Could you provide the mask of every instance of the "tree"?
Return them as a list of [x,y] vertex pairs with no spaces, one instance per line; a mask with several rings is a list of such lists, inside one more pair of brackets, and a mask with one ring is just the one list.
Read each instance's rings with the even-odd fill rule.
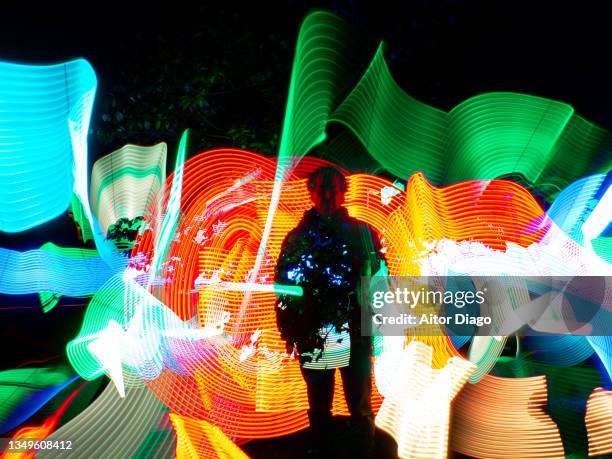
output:
[[143,222],[143,216],[139,216],[132,219],[124,217],[121,218],[108,228],[106,238],[113,241],[118,248],[123,251],[130,251],[138,234],[138,232]]
[[276,154],[290,72],[292,45],[282,31],[267,31],[266,26],[245,22],[248,13],[237,14],[231,6],[216,5],[213,10],[210,5],[199,5],[179,27],[148,30],[139,28],[118,42],[119,49],[111,67],[98,69],[103,75],[97,109],[94,114],[95,140],[100,154],[105,154],[127,143],[152,144],[162,141],[168,142],[172,153],[184,128],[191,128],[190,152],[195,153],[212,147],[229,146],[250,149],[266,154]]

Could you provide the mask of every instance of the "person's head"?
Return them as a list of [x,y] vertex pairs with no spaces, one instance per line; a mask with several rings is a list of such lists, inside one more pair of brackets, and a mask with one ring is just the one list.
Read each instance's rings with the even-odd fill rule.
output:
[[313,204],[316,210],[323,216],[330,216],[341,207],[344,202],[345,195],[347,187],[347,182],[345,176],[338,168],[330,166],[323,166],[314,171],[308,178],[308,187]]

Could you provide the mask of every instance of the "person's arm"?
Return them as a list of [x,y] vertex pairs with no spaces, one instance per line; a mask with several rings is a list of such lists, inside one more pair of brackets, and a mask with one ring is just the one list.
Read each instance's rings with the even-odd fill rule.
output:
[[384,256],[381,251],[382,246],[376,232],[368,225],[364,223],[360,229],[360,235],[362,251],[362,258],[360,266],[360,277],[357,288],[357,293],[360,303],[363,301],[362,292],[363,286],[361,285],[363,277],[370,277],[375,275],[379,270],[383,262],[384,264]]
[[384,254],[382,252],[382,245],[376,232],[368,225],[364,224],[361,232],[362,244],[365,253],[362,265],[361,276],[373,276],[378,272],[385,260]]
[[[288,295],[280,294],[277,298],[275,306],[276,320],[277,327],[280,333],[281,337],[285,342],[286,352],[290,355],[293,353],[294,345],[295,311],[290,302],[297,300]],[[287,273],[288,265],[288,261],[290,254],[290,244],[292,233],[289,233],[285,238],[282,244],[278,260],[276,265],[274,282],[277,284],[288,285],[292,283],[288,278]]]

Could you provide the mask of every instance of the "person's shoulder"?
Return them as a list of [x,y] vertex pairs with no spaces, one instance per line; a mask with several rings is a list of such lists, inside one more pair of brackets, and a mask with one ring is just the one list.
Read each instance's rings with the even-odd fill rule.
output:
[[356,233],[361,235],[370,233],[369,234],[372,240],[377,251],[381,248],[381,245],[378,233],[370,224],[364,221],[354,217],[347,215],[347,225]]
[[371,225],[364,221],[351,216],[347,214],[345,221],[347,225],[356,229],[361,230],[366,229],[372,231],[374,231]]
[[297,238],[303,237],[304,232],[306,231],[311,224],[312,216],[312,209],[310,209],[305,211],[297,225],[287,233],[284,239],[285,242],[288,242]]
[[293,234],[302,232],[306,230],[315,223],[315,212],[313,208],[310,208],[303,213],[302,217],[295,227],[287,234]]

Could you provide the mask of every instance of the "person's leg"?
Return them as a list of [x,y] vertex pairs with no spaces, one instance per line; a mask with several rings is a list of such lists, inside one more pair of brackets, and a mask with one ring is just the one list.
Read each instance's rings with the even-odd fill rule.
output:
[[372,365],[370,348],[366,345],[351,346],[351,353],[349,366],[341,369],[341,373],[346,400],[351,417],[351,429],[354,439],[352,457],[360,457],[364,458],[373,457],[374,439],[375,428],[374,423],[374,416],[371,405],[371,373]]
[[301,366],[301,372],[306,383],[309,406],[308,414],[310,422],[310,426],[314,441],[317,446],[323,446],[332,426],[332,416],[331,411],[333,399],[335,369],[327,370],[319,370],[305,369]]

